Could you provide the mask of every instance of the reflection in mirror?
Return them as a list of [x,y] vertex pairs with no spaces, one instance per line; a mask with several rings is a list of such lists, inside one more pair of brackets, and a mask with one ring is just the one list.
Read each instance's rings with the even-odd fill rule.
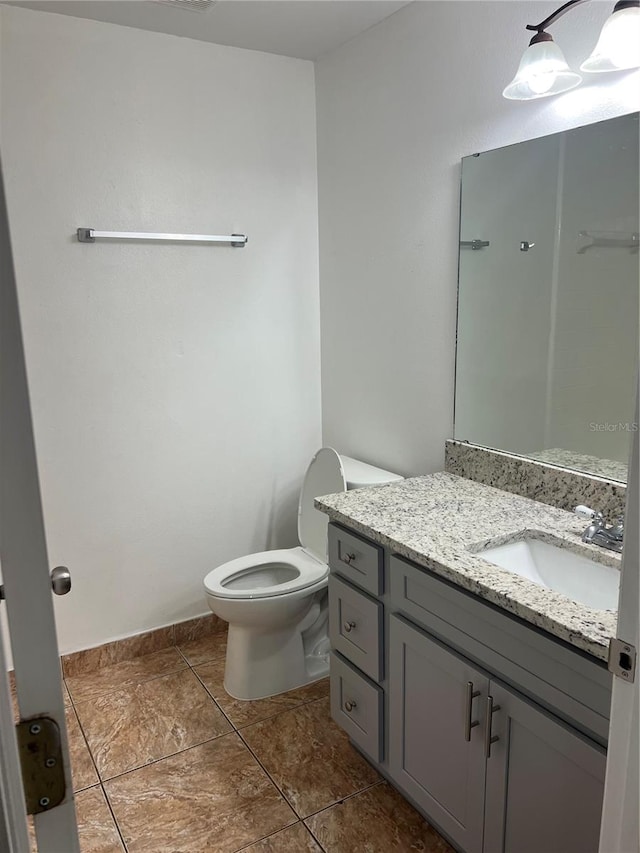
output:
[[455,438],[613,479],[626,481],[633,413],[635,380],[638,367],[639,259],[639,154],[638,113],[632,114],[462,159],[462,177],[455,413]]

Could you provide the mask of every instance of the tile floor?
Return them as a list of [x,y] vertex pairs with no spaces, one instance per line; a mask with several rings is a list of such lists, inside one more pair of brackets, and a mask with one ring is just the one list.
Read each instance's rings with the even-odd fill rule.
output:
[[352,748],[343,732],[329,718],[328,679],[277,697],[248,703],[231,699],[223,689],[226,635],[220,633],[192,638],[177,638],[179,645],[66,678],[68,693],[67,719],[82,853],[235,853],[410,853],[453,853],[452,847]]

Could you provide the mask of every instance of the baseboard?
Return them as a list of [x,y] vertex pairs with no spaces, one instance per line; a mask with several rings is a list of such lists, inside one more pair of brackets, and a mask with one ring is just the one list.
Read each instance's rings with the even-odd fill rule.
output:
[[110,642],[91,648],[63,655],[61,659],[64,677],[68,677],[93,671],[102,667],[128,660],[196,639],[202,636],[226,631],[228,624],[211,612],[204,616],[198,617]]

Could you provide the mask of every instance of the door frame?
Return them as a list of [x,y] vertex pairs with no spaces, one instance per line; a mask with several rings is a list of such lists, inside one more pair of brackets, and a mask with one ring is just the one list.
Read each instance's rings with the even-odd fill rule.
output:
[[[2,163],[0,157],[0,415],[1,419],[0,438],[0,541],[4,590],[3,615],[7,620],[16,681],[16,690],[21,719],[45,717],[52,719],[58,725],[66,790],[63,802],[33,816],[39,853],[80,853],[75,812],[61,673],[44,524],[17,289],[12,254]],[[21,838],[25,815],[14,824],[14,811],[20,806],[16,786],[22,783],[22,774],[16,768],[17,743],[12,714],[6,719],[3,713],[2,744],[10,764],[0,767],[3,787],[12,794],[12,811],[5,816],[9,823],[7,838]],[[6,664],[3,651],[0,666],[4,667],[0,701],[6,711]],[[23,853],[23,844],[15,853]]]

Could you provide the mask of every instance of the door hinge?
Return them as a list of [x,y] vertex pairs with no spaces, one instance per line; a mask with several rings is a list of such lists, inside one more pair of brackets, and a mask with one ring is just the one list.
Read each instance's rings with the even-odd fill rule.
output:
[[630,683],[635,681],[636,666],[637,654],[635,646],[617,638],[612,638],[610,642],[608,664],[608,668],[613,674]]
[[59,726],[54,720],[47,717],[39,717],[16,723],[16,732],[26,805],[27,814],[37,814],[51,809],[57,806],[65,799],[66,787]]

